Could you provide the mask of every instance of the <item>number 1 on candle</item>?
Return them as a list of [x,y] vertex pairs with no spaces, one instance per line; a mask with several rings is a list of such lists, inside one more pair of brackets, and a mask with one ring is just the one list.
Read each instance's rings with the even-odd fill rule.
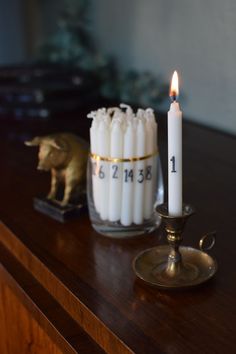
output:
[[176,173],[177,172],[175,168],[175,156],[171,156],[173,157],[169,160],[172,162],[172,168],[171,173]]

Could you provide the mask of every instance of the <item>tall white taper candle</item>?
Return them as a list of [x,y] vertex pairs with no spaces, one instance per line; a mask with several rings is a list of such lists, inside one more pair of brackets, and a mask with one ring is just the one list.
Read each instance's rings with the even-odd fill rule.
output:
[[[98,180],[99,182],[97,187],[99,190],[100,201],[99,202],[99,209],[100,215],[102,220],[108,220],[108,211],[109,205],[108,207],[109,195],[109,163],[106,161],[99,161],[98,164],[99,168],[98,169]],[[108,120],[105,115],[103,119],[100,123],[98,130],[98,152],[100,156],[105,157],[109,157],[110,149],[110,135],[109,118]]]
[[[136,224],[142,224],[144,217],[144,189],[146,160],[140,160],[135,162],[134,185],[134,195],[133,218],[133,222]],[[145,121],[142,119],[138,119],[138,122],[136,130],[135,147],[135,157],[140,157],[145,156],[145,141],[146,137],[145,126]]]
[[[144,218],[148,220],[151,216],[153,211],[153,197],[154,193],[153,186],[153,173],[154,161],[153,156],[146,160],[145,182],[144,193]],[[149,155],[154,153],[154,133],[153,126],[151,118],[147,115],[146,120],[145,128],[146,138],[146,144],[145,155]]]
[[[93,121],[90,130],[90,136],[91,148],[91,152],[94,154],[98,154],[98,140],[97,133],[99,125],[99,119],[95,116],[97,115],[93,116]],[[95,207],[97,212],[99,212],[99,203],[100,201],[98,183],[99,185],[97,173],[97,161],[95,160],[92,161],[93,167],[92,182],[93,190],[93,194]]]
[[178,93],[178,78],[176,70],[173,75],[170,93],[170,95],[173,101],[171,104],[170,109],[168,113],[168,210],[170,215],[174,216],[178,216],[182,215],[182,113],[180,109],[179,104],[176,100]]
[[[121,214],[121,224],[125,226],[131,225],[133,221],[133,209],[134,189],[133,185],[134,173],[133,169],[134,167],[134,162],[123,162],[123,186],[122,191]],[[126,158],[134,158],[135,136],[132,121],[128,121],[126,129],[124,134],[124,138],[123,157]]]
[[[110,172],[109,195],[109,221],[120,221],[121,211],[122,187],[122,173],[123,171],[121,162],[114,162],[110,164]],[[111,127],[110,150],[110,158],[123,158],[123,136],[122,123],[118,118],[112,122]]]

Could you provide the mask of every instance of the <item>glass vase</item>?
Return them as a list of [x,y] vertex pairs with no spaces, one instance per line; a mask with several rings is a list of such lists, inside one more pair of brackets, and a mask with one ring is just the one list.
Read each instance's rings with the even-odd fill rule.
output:
[[158,154],[147,156],[142,158],[122,159],[102,158],[96,155],[90,154],[87,167],[87,194],[89,214],[93,228],[99,233],[103,235],[115,238],[121,238],[137,236],[145,233],[149,233],[156,229],[160,224],[160,218],[155,211],[156,206],[163,203],[164,199],[164,193],[163,178],[160,159]]

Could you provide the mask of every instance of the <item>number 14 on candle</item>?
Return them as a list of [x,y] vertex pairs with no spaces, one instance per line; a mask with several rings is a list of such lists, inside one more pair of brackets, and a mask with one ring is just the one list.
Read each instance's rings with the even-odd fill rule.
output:
[[172,100],[168,114],[168,210],[170,215],[174,216],[178,216],[182,215],[182,113],[180,109],[179,104],[177,100],[179,92],[178,83],[178,76],[176,70],[173,75],[171,85],[170,92],[170,96]]

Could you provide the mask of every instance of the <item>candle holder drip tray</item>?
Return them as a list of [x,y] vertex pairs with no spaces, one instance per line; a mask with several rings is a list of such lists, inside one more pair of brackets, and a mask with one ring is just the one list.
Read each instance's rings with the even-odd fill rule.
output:
[[[168,215],[168,208],[166,203],[157,207],[157,212],[165,223],[165,228],[167,232],[167,238],[169,245],[165,245],[152,248],[143,251],[133,260],[133,267],[137,277],[150,285],[168,289],[188,288],[188,287],[200,285],[213,277],[217,270],[217,263],[206,251],[210,250],[215,245],[215,233],[206,234],[200,241],[199,246],[200,250],[190,247],[181,246],[183,230],[187,219],[194,213],[194,209],[189,205],[185,205],[183,209],[183,215],[178,217]],[[208,246],[204,246],[207,242]]]

